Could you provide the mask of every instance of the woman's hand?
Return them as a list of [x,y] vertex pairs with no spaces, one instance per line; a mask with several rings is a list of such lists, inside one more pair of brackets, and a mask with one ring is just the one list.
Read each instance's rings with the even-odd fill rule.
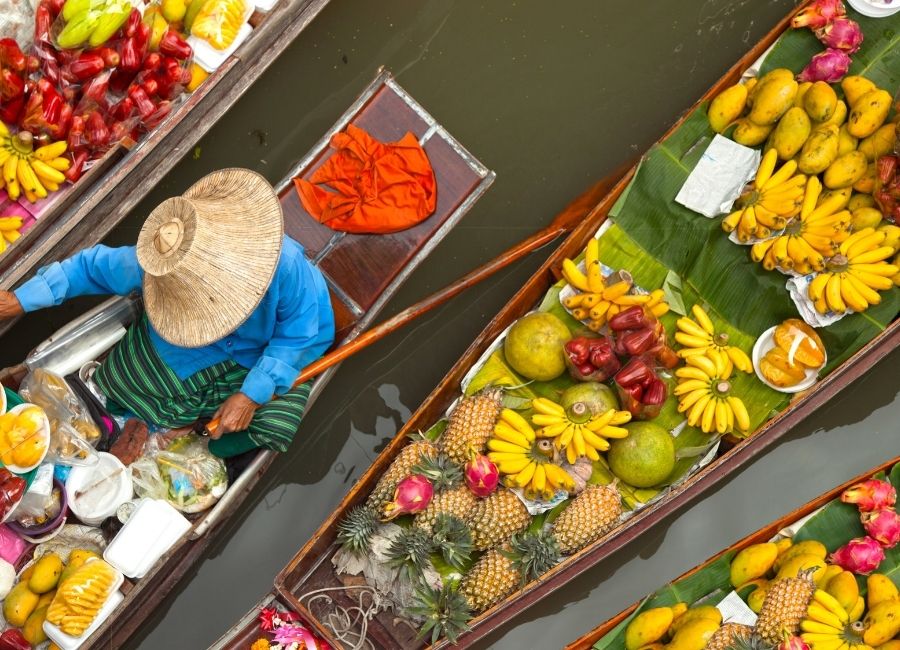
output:
[[7,291],[0,291],[0,320],[10,319],[24,314],[24,311],[22,307],[14,293]]
[[248,428],[259,405],[241,392],[237,392],[227,399],[214,414],[212,420],[218,420],[218,425],[214,431],[210,431],[210,437],[217,440],[224,434],[244,430]]

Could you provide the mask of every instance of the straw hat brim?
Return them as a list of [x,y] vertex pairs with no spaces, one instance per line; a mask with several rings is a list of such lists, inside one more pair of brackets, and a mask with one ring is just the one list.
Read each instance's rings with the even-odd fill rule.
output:
[[265,296],[277,268],[284,237],[283,215],[277,194],[265,178],[250,169],[225,169],[208,175],[193,185],[182,196],[166,200],[152,212],[142,228],[137,245],[138,260],[144,271],[144,304],[150,323],[164,340],[181,347],[195,348],[211,344],[231,334],[247,320]]

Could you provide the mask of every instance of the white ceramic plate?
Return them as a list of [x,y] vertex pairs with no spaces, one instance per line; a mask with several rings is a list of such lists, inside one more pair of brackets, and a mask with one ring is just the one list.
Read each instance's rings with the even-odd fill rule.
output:
[[900,0],[895,0],[889,4],[882,0],[847,0],[851,7],[860,13],[867,17],[880,18],[892,15],[900,11]]
[[[778,387],[768,381],[761,372],[759,363],[768,351],[775,347],[774,337],[775,325],[767,330],[759,337],[754,345],[752,352],[752,360],[755,372],[758,378],[766,385],[774,390],[784,393],[796,393],[807,389],[813,386],[818,379],[818,370],[812,369],[806,369],[806,378],[796,385],[787,387]],[[826,357],[823,367],[827,362],[827,352]]]
[[[42,423],[40,428],[37,433],[43,440],[44,444],[44,450],[38,462],[29,466],[7,465],[8,470],[16,474],[23,474],[31,471],[40,465],[43,461],[49,449],[50,437],[50,427],[49,422],[42,408],[41,410],[42,416]],[[28,403],[24,403],[12,408],[9,412],[17,414],[26,409],[35,405]]]

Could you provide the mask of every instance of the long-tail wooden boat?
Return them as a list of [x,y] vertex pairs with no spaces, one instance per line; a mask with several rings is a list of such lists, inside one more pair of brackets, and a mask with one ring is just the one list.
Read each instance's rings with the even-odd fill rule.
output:
[[[249,20],[253,30],[244,42],[190,95],[183,97],[164,121],[136,143],[128,139],[112,148],[76,183],[50,198],[33,226],[0,257],[0,288],[10,289],[42,265],[67,257],[80,248],[98,243],[157,185],[174,166],[229,109],[328,4],[328,0],[280,0],[267,12],[256,11]],[[6,323],[0,329],[0,333],[11,325]]]
[[[491,345],[514,321],[533,309],[560,278],[563,258],[576,258],[599,229],[638,171],[637,164],[596,204],[579,227],[559,247],[491,321],[336,508],[332,514],[276,578],[273,591],[266,599],[298,612],[318,634],[334,646],[343,647],[324,620],[328,613],[316,615],[304,599],[306,594],[326,589],[335,604],[346,609],[360,606],[353,598],[341,593],[342,582],[334,573],[331,561],[337,550],[337,525],[350,509],[362,503],[414,431],[427,431],[460,395],[461,381]],[[745,439],[724,439],[714,459],[622,522],[609,534],[569,557],[549,571],[469,621],[469,630],[458,637],[459,646],[466,647],[485,637],[533,605],[681,509],[767,449],[900,345],[900,320],[896,319],[822,380]],[[738,82],[746,71],[764,55],[789,26],[790,15],[783,19],[733,66],[664,135],[661,142],[673,134],[695,110],[724,89]],[[366,622],[366,639],[377,648],[413,648],[423,646],[412,627],[389,610]],[[223,636],[215,648],[237,648],[255,633],[255,615],[252,611]],[[435,647],[446,647],[446,640],[440,640]]]
[[[885,473],[900,462],[899,456],[852,479],[765,526],[745,537],[701,564],[691,569],[671,582],[677,584],[695,575],[723,557],[731,558],[746,547],[771,540],[779,532],[814,513],[830,502],[839,498],[843,491],[851,486],[881,473]],[[614,630],[634,612],[644,601],[634,603],[624,610],[566,646],[564,650],[587,650],[605,636]]]
[[[390,72],[382,69],[372,82],[309,153],[276,186],[284,214],[286,233],[303,244],[310,259],[324,274],[331,293],[336,322],[336,347],[349,343],[364,331],[402,284],[493,183],[495,174],[478,161],[394,80]],[[350,124],[363,128],[378,140],[395,141],[409,131],[418,137],[434,169],[438,197],[435,212],[423,222],[407,230],[390,235],[363,235],[336,233],[313,219],[301,205],[292,178],[310,176],[334,151],[328,146],[333,135]],[[265,450],[251,453],[252,459],[241,464],[240,473],[214,507],[194,517],[191,528],[142,580],[124,582],[125,599],[114,616],[107,620],[82,647],[121,647],[199,559],[214,537],[214,529],[235,513],[276,458],[278,453]],[[35,354],[47,355],[51,349],[79,344],[68,337],[77,329],[90,337],[92,324],[103,311],[116,310],[123,328],[135,311],[121,308],[121,299],[113,299],[82,316],[37,348]],[[3,385],[15,389],[29,368],[24,363],[0,372]],[[317,378],[311,390],[308,407],[319,397],[338,367],[331,367]]]

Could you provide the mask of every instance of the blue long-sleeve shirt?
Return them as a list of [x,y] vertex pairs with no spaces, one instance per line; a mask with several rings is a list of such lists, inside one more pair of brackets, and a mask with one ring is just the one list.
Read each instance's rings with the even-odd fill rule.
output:
[[[263,404],[275,395],[287,392],[302,368],[322,355],[334,339],[334,318],[328,291],[322,273],[309,263],[300,244],[285,236],[280,259],[272,282],[261,302],[248,319],[230,335],[205,347],[183,348],[167,342],[150,325],[150,336],[162,360],[182,379],[217,363],[230,359],[250,370],[240,390],[256,403]],[[134,246],[113,248],[100,245],[85,250],[65,260],[46,266],[14,292],[26,312],[60,304],[69,298],[86,295],[127,295],[142,288],[143,277]]]

